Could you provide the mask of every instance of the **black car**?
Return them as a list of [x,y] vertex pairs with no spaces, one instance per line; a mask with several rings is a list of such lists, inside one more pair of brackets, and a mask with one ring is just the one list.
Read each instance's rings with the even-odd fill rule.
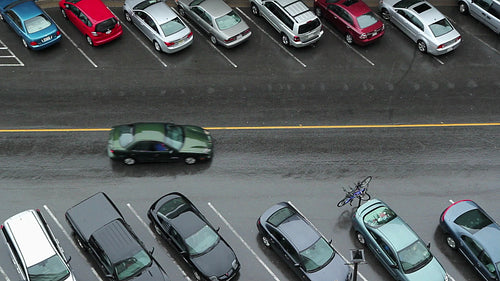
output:
[[103,272],[105,277],[111,280],[148,281],[168,281],[169,279],[166,273],[152,256],[152,252],[146,250],[142,242],[133,232],[130,227],[126,222],[118,209],[105,193],[100,192],[84,200],[68,210],[65,215],[68,222],[72,228],[78,245],[84,250],[90,253]]
[[168,241],[172,246],[184,259],[192,268],[194,275],[197,280],[230,280],[237,274],[240,268],[240,264],[233,250],[222,237],[218,233],[219,229],[215,229],[194,205],[190,200],[180,193],[174,192],[166,195],[157,200],[150,208],[148,212],[148,216],[151,220],[157,233]]
[[262,240],[265,246],[270,247],[277,252],[279,257],[283,258],[286,263],[302,280],[319,281],[335,280],[342,281],[352,280],[353,275],[351,270],[344,259],[337,253],[331,245],[307,219],[289,202],[282,202],[273,206],[264,212],[262,216],[257,220],[257,227],[262,237]]

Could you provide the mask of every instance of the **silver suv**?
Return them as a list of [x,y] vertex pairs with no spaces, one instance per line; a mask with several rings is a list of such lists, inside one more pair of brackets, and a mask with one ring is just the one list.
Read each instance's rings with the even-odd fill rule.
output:
[[460,13],[465,14],[471,14],[475,18],[487,26],[491,29],[496,33],[500,35],[500,0],[458,0],[459,9]]
[[75,281],[75,277],[71,272],[68,265],[69,261],[64,255],[63,249],[60,246],[39,210],[27,210],[11,217],[4,222],[0,227],[12,257],[12,261],[16,267],[23,280],[31,281],[35,280],[54,281]]
[[317,42],[323,34],[322,25],[318,17],[300,0],[250,0],[251,10],[254,15],[264,17],[281,35],[283,45],[291,45],[295,47],[303,47]]

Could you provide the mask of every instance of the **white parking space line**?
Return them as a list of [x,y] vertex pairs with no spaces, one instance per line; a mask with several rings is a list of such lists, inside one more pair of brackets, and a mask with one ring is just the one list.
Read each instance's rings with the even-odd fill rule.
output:
[[358,51],[355,49],[343,39],[336,33],[334,31],[324,24],[323,23],[323,27],[327,29],[327,30],[341,41],[354,52],[361,57],[371,65],[374,66],[375,64],[363,55]]
[[7,276],[2,267],[0,267],[0,273],[2,274],[6,281],[10,281],[9,277]]
[[261,264],[268,272],[273,278],[276,281],[280,281],[280,280],[271,270],[258,255],[254,252],[246,242],[236,231],[229,223],[213,205],[209,202],[208,203],[209,207],[213,210],[226,225],[233,233],[243,244],[252,254]]
[[[307,217],[303,215],[301,211],[296,207],[295,207],[291,201],[288,201],[288,203],[294,207],[302,216],[303,217],[307,220],[309,224],[313,226],[320,235],[327,241],[328,241],[322,233],[316,228],[314,224],[311,223]],[[347,259],[334,247],[335,251],[339,254],[346,263],[347,264],[349,264],[352,269],[353,267],[354,266],[350,264],[352,263]],[[360,278],[366,281],[368,281],[367,280],[358,270],[357,276],[362,277]],[[332,247],[334,246],[332,245],[331,245]]]
[[[131,205],[130,203],[126,203],[127,206],[136,217],[143,225],[149,232],[153,238],[157,241],[158,241],[158,239],[156,235],[152,232],[150,228],[143,219],[142,219]],[[169,251],[165,251],[168,257],[172,260],[175,265],[185,278],[186,280],[191,281],[190,277],[189,277],[185,272],[179,265],[172,257],[168,252]]]
[[[122,26],[126,28],[137,40],[138,41],[154,56],[164,67],[167,67],[167,64],[160,59],[156,53],[148,46],[130,29],[125,23],[122,23]],[[131,23],[132,25],[134,24],[132,23]]]
[[[500,51],[495,48],[484,41],[476,36],[472,33],[466,29],[462,26],[460,26],[460,29],[464,31],[473,37],[478,41],[480,42],[490,49],[496,53],[500,55]],[[457,23],[451,18],[447,16],[446,16],[456,27],[457,25]]]
[[96,68],[98,67],[96,63],[94,63],[86,53],[81,49],[78,46],[67,34],[61,27],[56,24],[56,25],[58,28],[64,35],[72,44],[90,63]]
[[[71,237],[63,227],[58,220],[54,215],[47,205],[43,205],[44,208],[56,224],[62,231],[63,233],[70,242],[78,251],[77,251],[84,260],[85,258],[81,252],[80,253],[80,248],[76,245]],[[97,280],[102,281],[102,280],[96,271],[91,266],[91,270],[97,279]]]
[[[209,40],[207,39],[204,40],[216,51],[224,58],[234,67],[237,68],[237,65],[233,62],[224,54]],[[189,25],[191,29],[194,29],[197,34],[201,37],[205,36],[192,24],[184,17],[183,17],[172,7],[170,8],[180,17]]]
[[433,56],[434,59],[442,65],[444,65],[444,62],[439,59],[436,57],[432,55],[430,56]]
[[0,56],[0,58],[6,58],[10,59],[14,58],[19,63],[14,64],[4,63],[0,63],[0,66],[24,66],[24,65],[20,59],[15,56],[15,55],[0,39],[0,50],[7,50],[10,54],[11,55],[4,56]]
[[307,67],[307,65],[301,61],[296,57],[288,50],[287,50],[285,46],[284,46],[278,42],[273,38],[272,38],[270,34],[269,34],[264,30],[253,20],[247,15],[238,7],[236,9],[243,15],[251,22],[261,31],[267,36],[277,45],[283,50],[300,64],[304,67]]

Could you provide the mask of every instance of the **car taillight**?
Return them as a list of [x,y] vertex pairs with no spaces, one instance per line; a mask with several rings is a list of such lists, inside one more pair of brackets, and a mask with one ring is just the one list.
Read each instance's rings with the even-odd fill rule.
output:
[[30,42],[31,47],[32,46],[34,46],[38,45],[38,43],[34,41]]
[[224,40],[224,42],[228,43],[233,41],[236,40],[236,36],[232,36],[234,37],[231,37],[227,39]]
[[192,37],[194,35],[192,34],[194,33],[190,32],[187,37],[188,38]]
[[0,229],[3,229],[4,226],[2,225],[0,225]]
[[296,36],[294,36],[293,40],[296,42],[300,42],[300,37]]
[[362,33],[359,37],[361,39],[366,39],[367,38],[367,34],[366,33]]
[[56,36],[58,36],[62,33],[58,30],[57,29]]
[[250,31],[250,29],[248,29],[246,30],[240,34],[244,35],[248,34]]
[[461,36],[460,36],[456,38],[455,41],[455,42],[459,42],[457,41],[461,40]]
[[175,43],[176,42],[164,42],[167,47],[173,46]]
[[442,44],[438,46],[437,49],[442,49],[444,46],[444,44]]
[[110,148],[110,153],[114,154],[115,151],[111,149]]

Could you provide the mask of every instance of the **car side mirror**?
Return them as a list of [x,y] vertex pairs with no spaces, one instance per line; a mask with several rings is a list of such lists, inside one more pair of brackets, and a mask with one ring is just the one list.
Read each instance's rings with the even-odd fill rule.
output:
[[155,249],[154,250],[154,246],[150,251],[151,256],[153,254]]
[[429,243],[428,241],[427,248],[430,249],[431,245],[430,241]]
[[67,260],[66,258],[66,263],[69,264],[71,260],[71,256],[68,256]]
[[390,267],[394,269],[398,269],[398,265],[396,264],[391,264]]
[[295,263],[294,266],[298,268],[302,267],[301,266],[299,263]]
[[218,227],[214,230],[217,232],[221,231],[220,230],[220,227]]

